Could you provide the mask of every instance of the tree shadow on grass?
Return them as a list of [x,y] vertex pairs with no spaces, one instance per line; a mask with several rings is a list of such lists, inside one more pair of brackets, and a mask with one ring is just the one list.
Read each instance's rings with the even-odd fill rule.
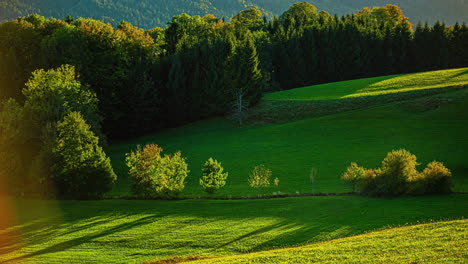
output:
[[283,221],[267,226],[265,226],[260,228],[244,234],[234,239],[220,245],[216,248],[222,248],[230,245],[240,241],[254,236],[257,235],[272,231],[273,230],[283,228],[292,228],[294,224],[288,221]]
[[62,251],[78,246],[82,244],[87,243],[95,239],[113,234],[127,230],[144,225],[150,224],[162,216],[158,215],[151,215],[149,216],[143,217],[134,221],[124,223],[110,228],[105,231],[97,233],[84,236],[54,245],[38,251],[8,260],[8,262],[15,262],[23,260],[37,256]]
[[[355,227],[347,225],[338,225],[325,228],[321,230],[316,226],[303,225],[302,227],[291,232],[286,232],[278,236],[273,239],[257,245],[251,250],[254,252],[274,249],[279,247],[277,245],[283,245],[287,247],[294,247],[327,241],[360,234],[363,233],[354,230]],[[289,241],[296,241],[293,245]]]

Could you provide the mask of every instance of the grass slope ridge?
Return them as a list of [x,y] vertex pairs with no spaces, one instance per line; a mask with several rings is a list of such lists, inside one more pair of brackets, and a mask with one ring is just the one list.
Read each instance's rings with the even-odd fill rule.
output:
[[43,201],[19,200],[9,203],[18,211],[17,219],[4,226],[0,226],[0,262],[15,263],[138,263],[143,261],[170,258],[176,256],[186,257],[190,256],[215,257],[262,251],[270,249],[303,245],[361,234],[385,228],[431,221],[459,219],[467,216],[468,195],[455,194],[439,196],[411,197],[391,199],[378,199],[356,196],[287,198],[283,199],[219,201],[207,200],[161,201],[132,201],[116,200],[94,201]]
[[[265,194],[271,195],[279,192],[288,194],[311,193],[312,187],[309,181],[309,173],[312,167],[318,172],[314,187],[315,191],[325,193],[348,192],[351,190],[338,178],[352,160],[366,167],[378,167],[388,151],[401,148],[408,149],[417,156],[420,163],[426,164],[434,160],[439,160],[452,170],[454,177],[454,191],[468,191],[468,168],[466,164],[466,153],[468,149],[468,89],[461,87],[454,90],[444,88],[412,91],[418,98],[407,96],[410,92],[385,95],[359,97],[358,107],[367,107],[357,111],[352,98],[330,100],[284,101],[286,105],[294,106],[284,111],[274,103],[283,101],[262,101],[262,103],[271,102],[270,110],[274,113],[297,114],[298,118],[287,116],[292,120],[302,120],[277,124],[250,125],[239,127],[227,119],[222,118],[203,121],[129,141],[111,145],[108,152],[118,177],[117,185],[109,196],[129,196],[128,169],[125,164],[125,154],[135,149],[137,145],[153,143],[162,146],[167,154],[180,150],[187,159],[191,173],[187,178],[186,188],[181,195],[185,197],[208,197],[199,184],[202,164],[210,157],[218,159],[229,173],[226,185],[215,196],[220,197],[256,196],[257,192],[248,186],[247,177],[254,166],[264,164],[273,171],[273,178],[278,177],[280,181],[279,187],[270,186]],[[443,83],[447,75],[440,74],[428,81],[429,74],[417,74],[413,81],[415,86],[423,82],[425,86]],[[454,70],[459,76],[453,79],[468,79],[467,70]],[[310,117],[304,118],[303,113],[311,109],[305,109],[310,102],[314,103]],[[389,103],[381,98],[397,95],[398,101]],[[321,117],[310,118],[328,111],[333,114]],[[435,90],[441,93],[433,95],[427,93]],[[448,71],[450,76],[454,75],[453,71]]]
[[449,221],[418,225],[385,230],[306,246],[297,248],[285,249],[255,253],[245,255],[191,262],[190,263],[304,263],[427,263],[464,263],[468,257],[467,247],[468,243],[466,239],[468,235],[468,220]]
[[[172,17],[181,13],[187,13],[191,15],[203,15],[211,13],[219,17],[228,19],[242,10],[252,7],[259,8],[268,15],[280,15],[298,0],[119,0],[108,0],[104,1],[94,0],[71,0],[67,1],[55,0],[0,0],[0,21],[14,19],[19,16],[23,16],[33,13],[38,13],[47,17],[63,18],[67,14],[77,17],[90,17],[96,19],[102,19],[115,25],[124,20],[143,28],[147,29],[165,25]],[[356,12],[364,7],[381,6],[388,4],[395,4],[400,5],[405,13],[415,25],[419,21],[428,21],[432,24],[437,20],[444,21],[450,24],[466,21],[466,14],[468,10],[468,5],[458,0],[448,0],[442,2],[438,0],[394,0],[390,1],[382,0],[307,0],[320,10],[324,10],[332,14],[342,15]]]
[[265,100],[326,100],[350,98],[381,95],[422,90],[437,89],[455,86],[461,86],[468,85],[468,68],[433,71],[419,73],[403,74],[346,81],[323,84],[300,88],[266,94],[263,98]]

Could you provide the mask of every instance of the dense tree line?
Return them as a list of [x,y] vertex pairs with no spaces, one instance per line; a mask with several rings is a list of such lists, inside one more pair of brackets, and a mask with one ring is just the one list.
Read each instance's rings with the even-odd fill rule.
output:
[[382,75],[468,66],[468,31],[466,25],[446,26],[438,21],[433,26],[418,24],[412,31],[412,25],[398,7],[390,5],[380,8],[365,8],[357,13],[339,17],[330,15],[303,1],[294,5],[279,17],[268,21],[258,9],[243,10],[228,22],[211,15],[202,17],[183,14],[173,17],[165,29],[155,28],[145,31],[123,21],[116,27],[97,20],[80,18],[76,20],[69,17],[63,20],[47,19],[38,15],[32,15],[0,24],[0,79],[1,85],[0,100],[13,98],[20,102],[25,100],[22,90],[32,71],[42,68],[51,69],[66,64],[75,66],[78,80],[97,94],[99,111],[103,118],[103,132],[113,138],[129,137],[211,116],[241,111],[244,107],[256,104],[264,91],[287,89],[319,83]]
[[[244,9],[253,7],[259,9],[270,18],[280,15],[299,0],[108,0],[104,1],[98,0],[0,0],[0,21],[10,20],[20,16],[25,16],[36,13],[48,17],[62,17],[69,15],[76,17],[86,17],[105,21],[117,26],[120,21],[124,20],[144,29],[149,29],[156,26],[165,26],[166,22],[170,20],[174,14],[186,13],[192,15],[198,15],[202,16],[209,13],[221,18],[228,19]],[[418,21],[428,21],[432,24],[438,20],[453,25],[457,20],[467,22],[468,5],[462,0],[342,0],[307,0],[307,2],[313,4],[321,10],[326,10],[331,13],[341,15],[355,12],[366,6],[382,6],[388,4],[399,5],[411,18],[414,23]]]

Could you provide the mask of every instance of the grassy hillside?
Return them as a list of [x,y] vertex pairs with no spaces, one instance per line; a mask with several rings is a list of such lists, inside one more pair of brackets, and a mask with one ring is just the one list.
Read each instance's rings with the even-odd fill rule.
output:
[[[63,18],[67,14],[77,17],[89,17],[117,24],[122,20],[128,21],[135,25],[147,29],[165,25],[173,16],[185,13],[192,15],[203,15],[211,13],[219,17],[228,19],[242,10],[252,7],[260,8],[268,16],[279,16],[293,4],[301,1],[293,0],[171,0],[109,0],[105,1],[93,0],[71,0],[67,1],[51,0],[0,0],[0,21],[15,19],[16,17],[36,13],[49,17]],[[468,10],[468,5],[462,1],[456,0],[449,0],[441,2],[437,0],[394,0],[390,1],[378,0],[308,0],[320,10],[324,10],[332,14],[337,14],[341,15],[355,12],[367,6],[383,6],[387,4],[395,4],[400,5],[405,13],[415,25],[419,21],[428,21],[432,24],[437,20],[444,21],[450,24],[466,21],[466,14]]]
[[[355,196],[287,198],[283,199],[220,201],[206,200],[164,201],[128,201],[118,200],[96,201],[13,201],[10,207],[15,208],[17,218],[0,227],[0,262],[7,261],[14,263],[137,263],[142,261],[179,256],[200,256],[211,257],[260,251],[269,249],[302,245],[350,236],[390,227],[444,219],[459,219],[467,216],[468,195],[446,195],[442,196],[410,197],[393,199],[377,199]],[[451,231],[457,236],[456,232],[467,233],[459,228]],[[447,237],[437,243],[447,243]],[[363,244],[355,244],[358,248]]]
[[[256,192],[247,185],[248,174],[255,165],[264,164],[273,170],[273,177],[280,178],[280,187],[269,187],[268,193],[280,192],[285,193],[312,193],[312,187],[309,181],[310,168],[316,168],[318,173],[315,185],[315,192],[346,192],[351,190],[340,181],[339,177],[350,162],[354,161],[366,167],[378,167],[387,152],[393,149],[405,148],[416,154],[423,166],[434,160],[443,161],[454,173],[455,191],[468,191],[468,168],[466,164],[466,153],[468,149],[468,89],[464,88],[454,91],[449,90],[437,95],[426,96],[425,90],[414,91],[421,94],[419,99],[406,100],[405,94],[396,102],[375,107],[352,111],[340,111],[346,109],[339,101],[349,99],[339,99],[332,101],[324,101],[317,111],[331,107],[342,113],[281,124],[254,125],[239,127],[227,119],[214,119],[166,131],[131,141],[112,145],[108,151],[119,177],[116,188],[110,195],[129,196],[129,184],[126,167],[124,161],[125,153],[136,148],[137,144],[157,143],[170,153],[179,150],[188,158],[190,173],[183,196],[193,197],[206,196],[198,183],[202,165],[210,156],[220,160],[230,174],[227,185],[219,192],[218,196],[255,196]],[[454,79],[453,84],[457,84],[468,78],[467,69],[439,72],[436,76],[430,73],[403,76],[395,78],[401,90],[407,89],[402,80],[411,76],[412,88],[442,86]],[[368,86],[358,86],[355,81],[341,82],[339,88],[347,92],[336,89],[336,98],[355,93]],[[374,104],[384,95],[363,97],[368,101],[361,102],[364,106]],[[388,85],[377,86],[396,92],[398,87],[387,78]],[[373,83],[369,80],[358,80],[362,84]],[[324,94],[325,90],[320,90],[319,94]]]
[[[10,200],[0,197],[1,212],[0,225],[0,262],[29,263],[132,263],[158,259],[192,256],[196,259],[207,258],[207,262],[303,262],[310,258],[337,262],[358,259],[365,261],[398,262],[427,261],[454,262],[466,259],[466,220],[378,232],[363,236],[328,242],[324,242],[392,227],[444,220],[465,219],[468,213],[466,193],[446,195],[381,199],[351,195],[323,197],[299,197],[279,199],[233,200],[204,200],[200,199],[171,201],[149,200],[55,201]],[[312,167],[318,170],[315,186],[315,192],[345,192],[350,190],[338,178],[351,160],[367,167],[377,167],[387,152],[397,148],[406,148],[413,152],[424,165],[434,159],[442,161],[453,171],[455,191],[468,191],[468,169],[466,161],[468,146],[468,88],[461,86],[457,88],[421,89],[417,87],[441,87],[448,82],[457,86],[467,78],[466,69],[393,77],[407,79],[392,83],[388,77],[375,87],[375,81],[363,80],[339,83],[342,90],[329,100],[266,100],[262,102],[296,104],[318,103],[336,110],[325,115],[292,122],[259,124],[250,120],[249,125],[239,127],[228,118],[212,119],[126,142],[112,144],[108,151],[120,180],[110,196],[128,196],[130,191],[124,155],[139,144],[158,143],[168,152],[180,150],[188,159],[191,172],[183,197],[206,197],[198,183],[203,162],[210,157],[218,158],[230,174],[227,185],[216,195],[223,197],[256,196],[256,192],[247,186],[247,177],[253,165],[264,164],[273,170],[273,177],[280,178],[280,186],[268,188],[267,193],[310,193],[309,172]],[[357,94],[371,86],[375,88],[373,97],[367,90],[364,97],[342,98],[347,95]],[[301,248],[264,252],[260,251],[283,248],[292,246],[305,246]],[[374,94],[383,91],[399,92],[390,100],[387,94]],[[401,254],[408,246],[413,250],[405,256]],[[261,253],[231,258],[234,254]],[[358,104],[358,108],[346,108],[347,103]],[[408,93],[406,84],[410,83],[412,91]],[[270,111],[284,111],[280,107]],[[305,95],[308,99],[317,97]]]
[[325,242],[297,248],[277,250],[250,254],[238,257],[238,256],[192,262],[189,263],[313,263],[343,263],[347,262],[372,263],[464,263],[468,258],[466,237],[468,233],[468,220],[459,220],[426,224],[385,230],[368,234]]
[[266,100],[323,100],[338,99],[388,94],[414,91],[421,90],[437,89],[452,86],[457,86],[468,85],[468,68],[455,69],[396,75],[386,76],[323,84],[266,94],[263,99]]

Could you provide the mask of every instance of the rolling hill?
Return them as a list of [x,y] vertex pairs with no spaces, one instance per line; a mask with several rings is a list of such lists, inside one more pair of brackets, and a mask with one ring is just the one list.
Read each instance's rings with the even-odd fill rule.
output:
[[[309,181],[309,172],[314,167],[318,172],[314,188],[316,192],[348,192],[349,188],[340,181],[340,175],[352,161],[369,168],[378,167],[385,154],[393,149],[405,148],[415,154],[423,164],[436,160],[443,161],[454,173],[455,191],[467,191],[468,185],[466,158],[468,127],[468,74],[466,69],[459,69],[406,75],[395,77],[383,77],[343,82],[268,94],[258,107],[251,110],[250,125],[239,127],[230,118],[220,118],[203,121],[125,142],[110,145],[108,152],[119,179],[111,195],[116,196],[129,196],[128,170],[124,161],[126,154],[138,146],[153,143],[161,145],[168,154],[180,150],[188,159],[190,173],[183,196],[190,197],[207,196],[198,184],[202,164],[210,157],[218,159],[229,173],[228,184],[216,194],[221,197],[255,196],[256,192],[247,185],[247,178],[254,165],[263,164],[272,170],[273,178],[278,177],[281,183],[278,188],[270,187],[268,193],[311,193],[312,187]],[[375,89],[361,97],[341,98],[369,88],[370,82]],[[330,100],[292,100],[297,96],[309,99],[315,94],[321,99],[338,98]],[[406,82],[411,83],[411,91],[407,91]],[[273,98],[290,100],[268,100]],[[455,86],[446,87],[449,82]],[[329,91],[330,97],[324,92]]]
[[[218,17],[228,19],[242,10],[252,7],[259,8],[268,16],[279,16],[293,4],[299,1],[291,0],[158,0],[110,0],[106,1],[94,0],[72,0],[68,1],[50,0],[0,0],[0,21],[15,19],[19,16],[23,16],[33,13],[38,13],[47,17],[64,18],[67,14],[77,17],[89,17],[106,21],[117,24],[122,20],[128,21],[137,26],[147,29],[165,25],[173,16],[185,13],[192,15],[203,15],[211,13]],[[355,12],[367,6],[383,6],[387,4],[398,4],[414,24],[420,21],[427,21],[433,23],[437,20],[444,21],[449,24],[457,22],[467,22],[468,4],[465,0],[449,0],[445,1],[433,0],[393,0],[389,1],[379,0],[308,0],[320,10],[324,10],[332,14],[340,15]]]
[[[454,191],[468,191],[468,170],[466,163],[468,124],[468,88],[464,83],[468,79],[467,68],[451,70],[358,80],[313,87],[267,95],[258,107],[251,110],[248,126],[239,127],[228,117],[211,119],[125,142],[113,143],[108,150],[120,180],[108,200],[93,201],[12,199],[1,196],[2,216],[0,223],[0,262],[25,263],[136,263],[144,262],[169,263],[192,260],[208,263],[302,263],[314,260],[335,263],[357,260],[364,262],[463,262],[466,258],[467,194],[387,198],[375,198],[344,194],[334,196],[292,197],[277,199],[244,199],[258,194],[247,185],[246,177],[253,166],[263,162],[280,180],[279,187],[270,187],[265,194],[281,193],[298,194],[310,193],[309,172],[313,166],[317,171],[314,192],[346,192],[350,189],[339,180],[340,174],[352,160],[366,167],[376,167],[390,149],[407,148],[417,155],[422,164],[436,159],[444,162],[454,173]],[[124,162],[125,153],[145,143],[158,143],[168,152],[179,150],[187,157],[191,171],[183,196],[189,199],[171,201],[118,199],[119,196],[129,196],[129,183]],[[216,195],[224,200],[203,199],[206,195],[198,184],[202,163],[210,156],[218,158],[229,173],[228,184]],[[266,110],[262,104],[268,104],[272,116],[285,111],[281,104],[289,105],[292,114],[281,120],[259,123],[258,112]],[[331,108],[330,112],[313,113],[309,116],[301,114],[301,107],[312,103]],[[373,93],[366,92],[357,97],[342,98],[347,95],[357,94],[371,86],[375,88]],[[321,89],[336,89],[329,98]],[[406,91],[408,82],[413,90]]]

